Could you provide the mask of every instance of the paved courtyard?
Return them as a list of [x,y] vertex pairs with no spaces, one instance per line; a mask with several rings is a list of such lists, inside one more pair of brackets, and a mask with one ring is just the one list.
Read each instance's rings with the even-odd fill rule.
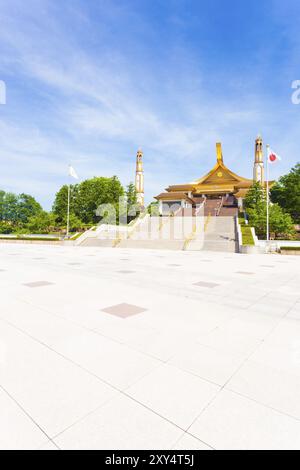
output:
[[0,249],[0,449],[9,449],[300,449],[300,257],[274,255],[244,255],[208,252],[180,252],[1,244]]

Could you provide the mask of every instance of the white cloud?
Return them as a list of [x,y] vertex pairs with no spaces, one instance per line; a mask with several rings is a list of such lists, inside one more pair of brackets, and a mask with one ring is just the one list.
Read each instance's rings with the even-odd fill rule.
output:
[[[225,161],[237,172],[251,177],[254,140],[258,132],[265,133],[267,138],[283,146],[280,152],[283,156],[286,148],[289,153],[289,161],[295,163],[295,136],[299,134],[298,123],[290,124],[285,134],[279,141],[278,130],[283,124],[278,115],[274,114],[274,102],[258,88],[251,87],[258,79],[259,69],[247,78],[248,90],[239,71],[235,77],[234,71],[217,71],[220,87],[212,92],[205,66],[184,44],[172,44],[170,51],[164,51],[163,57],[171,56],[162,66],[162,56],[157,57],[157,63],[151,55],[142,61],[142,52],[148,52],[145,45],[130,53],[114,42],[105,22],[106,17],[113,14],[108,8],[96,30],[87,12],[74,6],[68,10],[68,19],[59,18],[52,2],[31,2],[31,8],[21,2],[14,2],[17,7],[14,12],[8,5],[0,4],[0,12],[4,20],[0,33],[0,70],[4,70],[16,81],[24,82],[35,99],[40,92],[47,105],[41,112],[41,118],[29,112],[32,106],[40,106],[32,102],[32,96],[28,97],[28,109],[24,109],[24,104],[15,102],[16,109],[11,112],[8,107],[6,119],[0,119],[0,160],[1,164],[0,185],[7,185],[20,193],[27,186],[49,206],[59,185],[64,182],[65,167],[70,162],[79,164],[78,172],[84,177],[118,174],[125,184],[134,178],[135,150],[141,145],[145,151],[146,191],[149,199],[169,184],[196,179],[211,167],[215,158],[215,141],[223,141]],[[135,13],[114,7],[116,18],[126,14],[141,22],[141,28],[151,37],[152,32]],[[86,33],[89,38],[102,38],[95,49],[86,46]],[[281,118],[289,112],[283,109]],[[75,34],[82,29],[83,34]],[[74,26],[74,34],[70,25]]]

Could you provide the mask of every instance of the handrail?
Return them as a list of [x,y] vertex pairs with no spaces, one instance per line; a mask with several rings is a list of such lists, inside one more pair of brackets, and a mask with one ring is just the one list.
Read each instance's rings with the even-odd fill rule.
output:
[[183,249],[185,251],[190,243],[195,237],[197,229],[197,225],[198,224],[194,223],[192,232],[191,233],[185,240],[184,242]]
[[150,216],[149,212],[148,214],[147,212],[145,216],[143,213],[143,216],[139,217],[135,224],[131,227],[131,231],[127,233],[127,239],[130,239],[135,232],[136,230],[141,224],[144,220],[149,218]]
[[222,195],[221,201],[218,203],[219,207],[218,207],[216,212],[216,216],[219,216],[221,209],[223,206],[224,202],[224,198]]
[[210,220],[211,216],[210,212],[206,218],[206,220],[204,226],[204,232],[206,232],[208,224]]
[[[195,237],[197,232],[197,224],[198,223],[194,222],[192,231],[184,241],[183,250],[186,250],[191,241],[196,238]],[[206,200],[206,197],[205,200],[200,204],[195,213],[195,218],[198,217],[199,217],[199,211],[204,208]]]
[[[116,234],[122,232],[126,232],[127,236],[128,236],[129,229],[135,230],[138,225],[144,220],[146,216],[150,215],[146,213],[144,213],[135,220],[131,227],[127,225],[125,226],[108,224],[100,223],[95,230],[94,227],[86,231],[75,241],[75,245],[79,245],[83,243],[86,239],[91,238],[96,238],[103,232],[115,232]],[[116,239],[122,238],[121,236]]]

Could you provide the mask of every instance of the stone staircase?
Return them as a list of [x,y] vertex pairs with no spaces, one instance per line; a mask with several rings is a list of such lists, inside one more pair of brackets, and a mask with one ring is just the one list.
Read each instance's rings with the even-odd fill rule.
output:
[[[143,248],[160,249],[181,250],[183,246],[185,238],[182,220],[182,218],[175,216],[173,217],[167,216],[161,217],[148,217],[126,238],[121,240],[117,247],[126,248]],[[190,223],[190,227],[185,228],[188,232],[191,231],[192,223]],[[189,218],[185,218],[185,224],[187,224]]]
[[172,217],[168,216],[160,217],[150,217],[148,214],[140,218],[130,226],[99,226],[96,230],[87,232],[75,243],[78,245],[98,247],[131,248],[141,248],[198,251],[203,250],[232,252],[236,251],[236,233],[234,216],[237,210],[236,208],[229,205],[223,207],[218,200],[209,200],[208,207],[210,215],[212,207],[216,207],[216,201],[218,204],[218,213],[227,215],[214,216],[209,215],[205,217],[203,207],[201,212],[197,212],[193,209],[186,211],[183,217],[179,213]]
[[227,215],[226,216],[210,217],[207,221],[205,229],[204,236],[203,250],[214,251],[235,252],[237,248],[235,217]]
[[229,216],[233,217],[237,215],[238,215],[238,209],[233,197],[231,195],[223,200],[223,202],[219,212],[219,216],[224,217]]
[[222,203],[222,199],[218,198],[212,198],[206,200],[204,208],[204,215],[207,216],[215,216],[220,208],[220,207]]

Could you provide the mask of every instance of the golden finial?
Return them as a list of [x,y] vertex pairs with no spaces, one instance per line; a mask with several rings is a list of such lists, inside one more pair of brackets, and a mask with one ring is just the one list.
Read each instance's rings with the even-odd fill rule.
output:
[[216,143],[217,160],[218,163],[223,163],[222,146],[222,144],[220,143]]

